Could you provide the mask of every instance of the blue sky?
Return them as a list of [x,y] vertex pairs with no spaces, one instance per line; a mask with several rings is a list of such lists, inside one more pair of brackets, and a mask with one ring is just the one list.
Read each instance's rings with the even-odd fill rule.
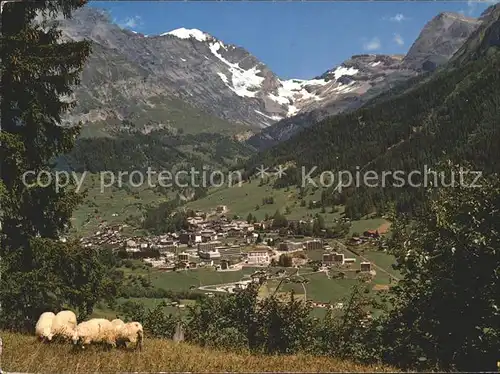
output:
[[127,1],[91,2],[90,6],[107,9],[115,22],[124,27],[148,35],[160,34],[181,27],[200,29],[228,43],[243,47],[265,63],[271,70],[283,79],[296,78],[308,79],[319,75],[355,54],[369,53],[404,54],[409,48],[427,22],[440,12],[447,11],[459,12],[476,17],[495,0],[485,2],[447,1],[423,2],[416,1],[406,2],[259,2],[198,2]]

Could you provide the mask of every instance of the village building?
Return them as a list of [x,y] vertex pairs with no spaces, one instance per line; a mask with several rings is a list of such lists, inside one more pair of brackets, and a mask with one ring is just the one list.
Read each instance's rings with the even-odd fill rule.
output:
[[223,213],[227,212],[227,210],[228,210],[226,205],[220,205],[216,207],[216,212],[220,214]]
[[184,252],[178,254],[178,261],[183,262],[189,262],[189,257],[188,253]]
[[304,246],[303,247],[303,243],[299,242],[298,242],[284,241],[286,242],[279,243],[278,246],[278,250],[281,251],[291,251],[302,250]]
[[371,270],[371,263],[369,262],[361,262],[360,265],[361,272],[370,272]]
[[159,245],[155,247],[162,253],[162,254],[170,252],[175,252],[178,247],[177,245]]
[[241,228],[237,227],[231,227],[227,228],[227,237],[242,237],[244,236],[244,232]]
[[314,250],[321,249],[323,248],[323,244],[321,240],[317,239],[313,239],[315,240],[309,240],[304,243],[305,245],[305,249],[308,250]]
[[324,253],[323,256],[322,263],[326,265],[327,266],[331,265],[334,261],[334,257],[332,253]]
[[353,245],[358,245],[362,243],[364,241],[358,237],[353,237],[349,239],[349,243]]
[[253,224],[254,230],[264,230],[268,227],[267,226],[265,222],[261,222],[257,223],[257,222]]
[[376,230],[368,230],[363,233],[363,234],[365,237],[374,238],[379,238],[380,236],[379,232]]
[[220,246],[221,242],[219,241],[211,241],[213,242],[198,243],[197,247],[198,251],[210,251],[214,250],[218,247]]
[[354,258],[344,258],[344,263],[342,264],[347,265],[351,265],[356,262],[356,259]]
[[175,245],[174,240],[170,239],[167,237],[161,237],[159,241],[159,244],[162,245]]
[[333,256],[333,262],[340,265],[343,265],[345,261],[344,254],[342,253],[334,253]]
[[198,233],[188,232],[186,233],[181,233],[179,236],[179,242],[182,244],[189,244],[198,243],[202,242],[202,238],[200,234]]
[[125,244],[125,248],[127,252],[139,252],[140,250],[139,246],[138,245],[135,241],[131,240],[127,240]]
[[221,256],[220,252],[216,249],[209,251],[199,251],[198,254],[200,258],[205,259],[211,260],[215,259],[219,259]]
[[216,231],[211,229],[205,229],[200,232],[201,238],[201,240],[203,243],[216,240],[218,239],[218,235]]
[[269,254],[267,250],[260,250],[258,251],[253,251],[248,253],[248,257],[247,262],[250,265],[267,265],[270,263],[270,259]]

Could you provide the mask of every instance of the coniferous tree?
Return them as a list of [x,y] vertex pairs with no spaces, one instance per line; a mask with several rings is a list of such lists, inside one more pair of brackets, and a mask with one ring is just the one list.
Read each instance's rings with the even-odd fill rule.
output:
[[[87,315],[99,297],[113,291],[103,285],[109,269],[93,266],[101,254],[93,250],[79,256],[81,249],[77,242],[60,243],[57,239],[69,229],[71,213],[83,197],[69,188],[56,189],[51,162],[57,156],[70,151],[79,132],[79,126],[63,126],[61,117],[73,105],[69,100],[73,86],[79,83],[79,76],[91,48],[87,41],[63,41],[56,24],[49,21],[58,13],[70,18],[72,11],[84,5],[85,1],[69,0],[58,1],[12,2],[3,4],[2,21],[2,32],[0,37],[2,66],[1,139],[1,166],[2,243],[0,255],[2,271],[0,290],[1,314],[10,318],[0,320],[0,325],[17,328],[30,328],[41,312],[70,306],[81,316]],[[26,172],[31,172],[31,177],[23,181]],[[75,274],[80,269],[83,273]]]

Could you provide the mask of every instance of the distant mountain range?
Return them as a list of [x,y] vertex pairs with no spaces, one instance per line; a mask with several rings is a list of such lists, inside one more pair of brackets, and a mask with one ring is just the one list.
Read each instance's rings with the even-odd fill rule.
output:
[[[317,109],[299,114],[293,117],[285,119],[265,129],[248,140],[251,145],[261,150],[265,149],[290,138],[303,128],[309,127],[327,117],[345,111],[357,109],[373,98],[385,91],[392,88],[405,81],[420,74],[433,71],[440,66],[448,61],[478,27],[482,23],[481,19],[476,19],[453,13],[446,12],[438,15],[428,22],[408,52],[405,56],[367,55],[354,56],[340,65],[343,67],[356,69],[357,73],[351,76],[342,78],[344,83],[350,84],[351,91],[343,97],[332,98]],[[328,72],[321,77],[326,78],[332,75]]]
[[123,126],[123,120],[143,127],[146,132],[160,127],[197,133],[202,131],[239,134],[238,138],[259,149],[263,149],[289,138],[298,131],[330,115],[362,106],[366,101],[399,83],[426,71],[433,70],[449,59],[478,27],[482,21],[451,13],[442,13],[428,23],[406,56],[358,55],[311,80],[282,80],[263,63],[243,48],[228,44],[200,30],[177,29],[157,36],[148,36],[123,29],[113,23],[105,12],[94,8],[86,7],[75,12],[73,18],[60,21],[64,37],[75,40],[88,39],[92,41],[93,52],[84,70],[81,86],[74,91],[79,104],[66,119],[71,122],[84,121],[89,128],[98,129],[94,134],[100,134]]

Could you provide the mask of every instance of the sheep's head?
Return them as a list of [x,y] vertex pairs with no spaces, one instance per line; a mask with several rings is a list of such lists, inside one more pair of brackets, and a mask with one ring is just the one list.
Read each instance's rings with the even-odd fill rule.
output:
[[76,345],[77,343],[78,345],[79,339],[77,332],[75,331],[72,335],[71,339],[73,343],[74,344]]
[[141,333],[143,332],[143,328],[141,323],[137,322],[133,322],[133,326],[134,326],[137,332],[141,332]]

